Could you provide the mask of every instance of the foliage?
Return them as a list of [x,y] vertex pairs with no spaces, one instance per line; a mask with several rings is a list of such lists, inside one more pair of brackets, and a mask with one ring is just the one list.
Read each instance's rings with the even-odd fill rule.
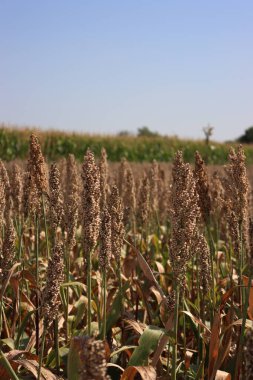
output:
[[253,143],[253,126],[252,126],[247,129],[246,129],[244,134],[240,137],[239,138],[238,140],[239,142],[248,144]]
[[[88,147],[94,152],[95,156],[99,157],[102,146],[106,149],[110,161],[117,162],[123,157],[132,162],[152,162],[154,159],[161,162],[171,162],[177,150],[183,150],[185,160],[189,162],[193,161],[195,151],[198,150],[207,163],[212,164],[223,164],[226,160],[229,148],[228,144],[223,144],[211,142],[207,145],[204,141],[192,140],[184,140],[176,137],[160,136],[144,136],[142,135],[137,138],[131,135],[127,136],[88,135],[82,134],[51,131],[44,132],[40,131],[35,131],[40,139],[42,146],[42,151],[49,161],[54,161],[71,153],[75,154],[76,158],[81,161]],[[29,136],[32,133],[30,129],[7,128],[3,126],[0,129],[0,156],[2,160],[9,161],[15,159],[23,159],[27,156]],[[245,147],[245,152],[249,163],[253,163],[253,147],[249,145]]]

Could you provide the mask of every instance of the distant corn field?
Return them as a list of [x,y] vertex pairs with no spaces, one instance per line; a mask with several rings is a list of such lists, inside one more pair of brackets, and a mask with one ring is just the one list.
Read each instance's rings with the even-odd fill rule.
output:
[[[39,136],[43,153],[50,162],[65,157],[69,154],[74,154],[77,161],[82,162],[85,153],[89,147],[98,160],[102,148],[106,149],[110,162],[118,162],[124,157],[130,162],[152,162],[154,159],[160,162],[172,162],[175,154],[178,150],[182,150],[184,159],[188,162],[194,163],[194,154],[197,149],[204,160],[210,164],[224,164],[226,161],[230,145],[210,141],[208,145],[204,140],[193,140],[181,139],[176,136],[154,136],[150,137],[127,135],[129,136],[111,135],[95,135],[84,133],[69,133],[51,130],[47,131],[42,131],[35,128],[19,128],[15,126],[7,126],[4,124],[0,124],[0,156],[3,161],[10,161],[16,159],[26,159],[29,149],[29,137],[32,132]],[[253,145],[245,144],[244,149],[249,164],[253,164]]]
[[193,155],[193,165],[186,163],[181,151],[176,151],[171,166],[154,160],[148,164],[131,164],[124,156],[118,164],[107,163],[112,159],[106,149],[101,149],[100,157],[95,159],[93,149],[87,149],[82,162],[78,164],[73,153],[49,165],[44,158],[39,140],[33,133],[29,141],[26,161],[0,162],[0,226],[1,230],[0,249],[0,276],[1,280],[0,299],[0,379],[67,379],[71,380],[136,379],[152,380],[179,379],[253,379],[253,295],[252,291],[253,237],[251,174],[247,173],[245,153],[241,146],[230,149],[226,166],[208,169],[204,163],[202,155],[197,151]]

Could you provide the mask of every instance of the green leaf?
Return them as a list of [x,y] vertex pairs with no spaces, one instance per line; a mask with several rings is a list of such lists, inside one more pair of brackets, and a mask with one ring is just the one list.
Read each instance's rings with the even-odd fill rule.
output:
[[81,342],[78,338],[74,338],[71,340],[70,347],[68,357],[68,366],[67,370],[68,376],[68,380],[79,380],[80,378],[80,371],[82,363],[81,362],[79,354],[81,348],[80,344]]
[[148,364],[148,358],[151,353],[154,352],[157,347],[159,340],[164,333],[164,330],[159,328],[155,326],[148,326],[144,331],[139,340],[139,345],[134,351],[132,355],[128,364],[128,366],[147,366]]
[[[121,295],[119,291],[113,302],[109,315],[107,319],[107,332],[116,324],[120,316],[121,312]],[[124,294],[129,287],[130,286],[129,282],[126,282],[122,288],[122,296],[124,296]]]
[[16,349],[19,349],[20,339],[24,333],[25,331],[25,329],[29,319],[31,316],[33,314],[37,311],[35,310],[31,310],[33,311],[28,312],[22,322],[18,331],[17,336],[15,341],[15,345]]

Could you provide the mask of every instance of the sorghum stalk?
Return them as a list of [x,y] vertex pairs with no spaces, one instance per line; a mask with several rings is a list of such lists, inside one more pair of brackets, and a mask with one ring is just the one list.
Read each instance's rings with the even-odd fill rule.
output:
[[101,226],[100,234],[101,244],[99,255],[99,265],[101,269],[103,278],[103,316],[102,337],[104,341],[106,337],[106,296],[107,272],[109,267],[109,263],[111,258],[111,217],[107,209],[108,208],[104,208],[102,215]]
[[91,264],[91,254],[95,248],[99,234],[100,216],[100,180],[99,171],[95,162],[94,154],[89,149],[86,154],[82,168],[83,192],[82,202],[83,210],[83,214],[82,223],[83,227],[82,231],[83,235],[83,244],[85,256],[87,263],[87,281],[88,303],[88,310],[87,312],[88,316],[87,320],[88,324],[88,335],[91,335],[91,272],[92,268]]
[[178,325],[179,305],[179,291],[180,293],[179,286],[177,285],[175,285],[175,295],[176,293],[175,299],[174,318],[174,326],[173,330],[175,339],[175,342],[173,346],[172,359],[172,380],[176,380],[177,378],[176,372],[177,366],[177,355],[178,337],[177,339],[178,333]]
[[121,268],[121,264],[120,260],[121,256],[121,251],[123,244],[124,231],[123,216],[123,210],[121,201],[119,195],[118,189],[116,185],[114,185],[111,190],[111,193],[108,202],[108,206],[109,212],[111,216],[111,235],[112,255],[115,259],[116,263],[116,268],[119,284],[120,301],[121,307],[121,312],[123,309],[123,298],[122,291]]

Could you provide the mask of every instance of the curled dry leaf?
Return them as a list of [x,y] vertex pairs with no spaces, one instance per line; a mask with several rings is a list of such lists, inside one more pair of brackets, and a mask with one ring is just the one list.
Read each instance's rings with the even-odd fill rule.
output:
[[156,371],[154,367],[150,366],[130,366],[124,371],[121,377],[121,380],[134,380],[136,374],[139,373],[139,374],[143,380],[156,380]]

